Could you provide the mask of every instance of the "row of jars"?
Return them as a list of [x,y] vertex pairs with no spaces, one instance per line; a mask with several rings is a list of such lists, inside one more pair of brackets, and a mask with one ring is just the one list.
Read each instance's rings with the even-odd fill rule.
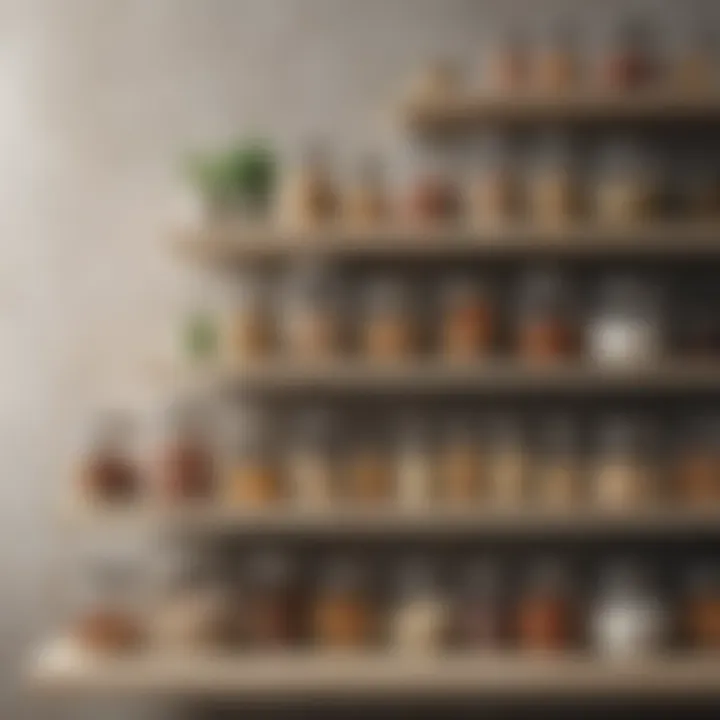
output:
[[398,416],[393,423],[383,414],[351,423],[343,434],[343,418],[322,407],[300,411],[282,428],[269,413],[247,407],[242,414],[234,408],[219,430],[220,439],[186,410],[171,417],[165,445],[157,450],[160,460],[144,475],[117,423],[98,427],[99,434],[83,461],[82,486],[85,495],[98,501],[129,502],[160,497],[166,502],[217,501],[233,508],[258,509],[287,506],[312,510],[344,505],[412,510],[442,506],[571,508],[585,505],[613,512],[665,501],[697,507],[720,502],[720,415],[709,412],[685,419],[675,427],[672,450],[663,449],[657,427],[643,414],[611,414],[585,429],[574,413],[546,412],[529,423],[515,414],[480,416],[459,413],[430,423],[422,415]]
[[362,162],[352,181],[345,188],[339,185],[329,153],[320,146],[312,148],[296,171],[288,173],[281,193],[280,216],[287,225],[314,226],[327,222],[343,222],[350,225],[367,226],[400,223],[464,222],[469,225],[490,226],[524,219],[539,225],[553,226],[584,218],[603,223],[624,224],[670,215],[716,219],[720,214],[720,176],[704,154],[685,170],[683,185],[676,188],[677,176],[664,173],[653,156],[627,138],[618,138],[604,148],[593,168],[579,167],[578,154],[564,137],[552,135],[540,142],[537,151],[523,163],[497,138],[492,138],[485,147],[478,167],[464,183],[456,182],[443,170],[421,174],[402,197],[395,197],[388,187],[382,164],[377,158],[369,157]]
[[[371,276],[354,287],[323,265],[312,264],[293,269],[276,285],[258,274],[235,278],[218,310],[190,318],[185,328],[187,348],[192,356],[211,357],[217,353],[230,363],[281,354],[299,361],[321,359],[348,352],[375,361],[407,359],[422,354],[437,354],[449,360],[466,360],[501,352],[536,362],[586,355],[595,362],[608,365],[642,365],[663,357],[675,344],[679,353],[712,356],[720,350],[720,322],[717,312],[717,288],[701,293],[693,286],[679,330],[667,327],[664,292],[656,283],[644,276],[625,273],[608,274],[580,295],[568,277],[554,268],[541,267],[529,270],[517,280],[513,294],[501,304],[497,289],[487,277],[460,273],[443,278],[435,291],[415,285],[397,273]],[[196,343],[198,321],[205,324],[209,341],[202,345]],[[589,305],[588,313],[580,313],[581,302]]]
[[592,60],[587,57],[587,45],[571,22],[560,20],[535,37],[519,28],[495,33],[479,71],[471,78],[457,65],[447,61],[434,63],[419,74],[411,89],[413,96],[440,102],[465,91],[471,82],[478,82],[483,89],[506,93],[525,91],[554,93],[585,91],[590,87],[613,91],[630,91],[659,86],[669,87],[681,91],[710,90],[717,87],[718,73],[716,38],[708,25],[703,27],[699,20],[692,37],[680,51],[672,54],[660,52],[654,28],[642,19],[632,17],[616,24],[610,37]]
[[314,569],[303,573],[289,555],[260,552],[224,570],[220,578],[203,567],[185,563],[172,572],[152,601],[139,603],[128,592],[127,577],[104,567],[94,569],[74,627],[75,639],[84,647],[97,652],[126,652],[143,647],[175,652],[233,648],[251,650],[307,645],[329,649],[375,648],[412,654],[438,651],[511,648],[528,651],[561,651],[587,647],[606,657],[635,657],[672,648],[720,650],[720,565],[711,559],[692,562],[679,579],[679,589],[661,588],[646,564],[635,558],[617,558],[601,564],[592,583],[581,583],[572,565],[560,556],[539,556],[513,575],[506,564],[488,556],[474,556],[440,565],[423,553],[374,563],[350,553],[314,560]]

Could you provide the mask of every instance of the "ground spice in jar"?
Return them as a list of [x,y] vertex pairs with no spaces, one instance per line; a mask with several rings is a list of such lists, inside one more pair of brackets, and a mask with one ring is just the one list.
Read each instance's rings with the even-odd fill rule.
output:
[[231,363],[260,358],[267,355],[273,347],[274,342],[273,321],[271,317],[265,286],[260,278],[249,276],[244,276],[234,279],[223,337],[223,343],[226,356]]
[[409,288],[400,280],[393,278],[381,278],[370,282],[365,291],[364,304],[364,318],[361,333],[361,349],[370,360],[387,361],[405,358],[415,350],[416,338],[415,319],[413,315],[412,299]]
[[479,434],[476,420],[471,417],[457,417],[450,423],[443,434],[438,452],[438,496],[441,501],[450,505],[464,506],[468,503],[475,502],[485,495],[485,479],[482,450],[478,441]]
[[650,30],[640,19],[630,18],[622,23],[617,30],[614,46],[604,59],[602,74],[604,84],[612,90],[623,91],[637,90],[653,83],[659,75],[657,62],[654,56],[653,39]]
[[440,322],[440,346],[443,354],[447,359],[466,360],[488,354],[491,350],[495,339],[496,323],[495,313],[488,286],[470,278],[456,277],[446,281],[442,294],[442,316]]
[[402,419],[399,429],[396,451],[396,475],[397,501],[400,509],[410,511],[427,510],[434,500],[436,487],[436,449],[427,428],[422,422],[414,416]]
[[573,28],[563,25],[554,28],[544,47],[540,49],[537,60],[534,64],[534,85],[538,90],[554,93],[566,92],[572,89],[579,79],[579,63],[575,46]]
[[529,83],[531,63],[528,40],[516,29],[512,29],[502,35],[500,42],[493,47],[487,59],[485,77],[488,88],[494,90],[502,92],[514,92],[526,89]]
[[528,209],[533,220],[540,224],[548,226],[558,226],[573,220],[580,211],[580,185],[569,146],[561,139],[552,137],[548,139],[544,144],[529,182],[527,191]]
[[681,440],[675,457],[673,477],[677,499],[685,504],[702,507],[720,502],[720,418],[708,416],[699,418],[681,430]]
[[716,651],[720,649],[720,569],[716,563],[703,563],[691,568],[687,576],[684,591],[684,596],[681,619],[682,639],[687,646],[696,649]]
[[347,450],[345,480],[346,478],[345,492],[346,498],[351,502],[366,505],[386,504],[395,496],[393,467],[391,449],[387,441],[380,434],[364,431],[360,431],[353,446]]
[[410,191],[408,201],[408,213],[410,221],[420,224],[434,223],[455,220],[461,209],[460,195],[454,184],[440,174],[423,176],[416,180]]
[[557,509],[571,509],[579,499],[581,474],[576,420],[567,415],[555,415],[540,423],[540,434],[533,475],[534,485],[534,499],[542,507]]
[[483,149],[480,172],[470,182],[467,192],[467,203],[472,224],[479,226],[501,224],[516,218],[521,209],[522,194],[521,183],[518,171],[511,161],[510,152],[500,138],[491,137]]
[[344,219],[352,225],[367,226],[377,225],[388,220],[390,213],[390,203],[384,181],[382,164],[377,158],[369,157],[364,160],[359,170],[357,182],[351,187],[344,201]]
[[487,454],[488,501],[497,507],[508,508],[519,508],[526,499],[528,473],[530,464],[522,427],[515,417],[507,415],[502,415],[492,419],[490,431],[491,438]]

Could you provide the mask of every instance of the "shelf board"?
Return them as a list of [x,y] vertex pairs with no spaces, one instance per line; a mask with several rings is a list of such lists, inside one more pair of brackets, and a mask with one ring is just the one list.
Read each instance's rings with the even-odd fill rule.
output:
[[252,227],[242,223],[230,221],[210,223],[204,227],[179,231],[173,235],[173,246],[181,256],[201,262],[263,261],[315,256],[379,260],[397,258],[424,259],[481,257],[490,258],[560,257],[578,260],[604,258],[644,258],[655,259],[720,258],[720,221],[689,221],[671,220],[631,225],[601,225],[582,223],[545,227],[536,225],[516,224],[468,228],[464,225],[393,226],[362,229],[340,225],[308,230],[292,230],[269,226]]
[[30,687],[43,692],[88,693],[167,693],[193,695],[267,696],[277,700],[307,696],[322,698],[407,696],[419,697],[554,696],[654,696],[720,695],[720,658],[711,655],[669,657],[617,662],[594,659],[586,655],[522,655],[509,653],[421,656],[416,653],[405,655],[380,652],[352,653],[305,651],[252,655],[214,655],[194,656],[145,654],[134,657],[104,658],[84,653],[65,640],[48,645],[37,656],[28,671]]
[[220,534],[325,538],[335,539],[339,536],[378,538],[406,537],[463,538],[482,536],[505,537],[549,536],[586,537],[632,536],[636,537],[720,535],[720,508],[694,509],[662,507],[615,513],[580,507],[567,511],[536,508],[505,509],[483,508],[479,501],[477,507],[452,508],[436,505],[426,510],[404,511],[390,507],[368,508],[330,508],[326,511],[284,507],[264,511],[209,505],[170,509],[146,504],[119,509],[75,505],[62,513],[68,526],[81,528],[146,530],[188,534]]
[[465,93],[440,99],[419,99],[406,101],[401,109],[402,118],[410,128],[422,131],[437,131],[471,127],[492,123],[522,125],[550,122],[584,125],[637,122],[657,124],[666,124],[678,122],[709,123],[720,119],[720,94],[683,92],[675,90],[649,90],[629,93],[581,92],[554,95],[530,93],[512,95],[493,93]]

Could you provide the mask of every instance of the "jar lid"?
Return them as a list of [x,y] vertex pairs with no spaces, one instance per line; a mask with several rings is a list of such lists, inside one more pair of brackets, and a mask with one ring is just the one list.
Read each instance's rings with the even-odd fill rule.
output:
[[527,574],[527,585],[532,591],[540,593],[565,593],[569,591],[571,583],[571,576],[569,564],[558,557],[548,556],[538,558],[531,564]]
[[412,294],[407,283],[400,278],[389,276],[382,276],[371,279],[366,286],[364,294],[364,303],[366,311],[373,314],[378,313],[409,313],[412,309]]
[[497,563],[490,559],[482,558],[468,562],[462,569],[461,576],[461,583],[464,590],[474,596],[485,597],[494,597],[499,594],[501,583],[500,569]]
[[647,450],[652,435],[650,424],[644,416],[619,414],[607,416],[601,421],[598,432],[598,444],[601,452],[608,452],[622,454],[633,454]]
[[422,594],[432,592],[436,589],[437,578],[435,570],[432,563],[427,559],[414,557],[405,560],[401,565],[399,571],[399,583],[401,591],[406,594]]
[[611,561],[604,565],[600,574],[600,585],[602,593],[613,594],[647,593],[651,589],[652,583],[649,570],[646,566],[634,559],[624,558]]

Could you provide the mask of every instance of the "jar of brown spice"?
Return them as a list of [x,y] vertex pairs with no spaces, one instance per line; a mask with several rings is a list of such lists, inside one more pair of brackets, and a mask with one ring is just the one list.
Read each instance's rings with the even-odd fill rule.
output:
[[471,277],[457,276],[446,279],[441,292],[440,346],[443,355],[450,360],[466,360],[490,354],[495,340],[497,319],[489,285]]

